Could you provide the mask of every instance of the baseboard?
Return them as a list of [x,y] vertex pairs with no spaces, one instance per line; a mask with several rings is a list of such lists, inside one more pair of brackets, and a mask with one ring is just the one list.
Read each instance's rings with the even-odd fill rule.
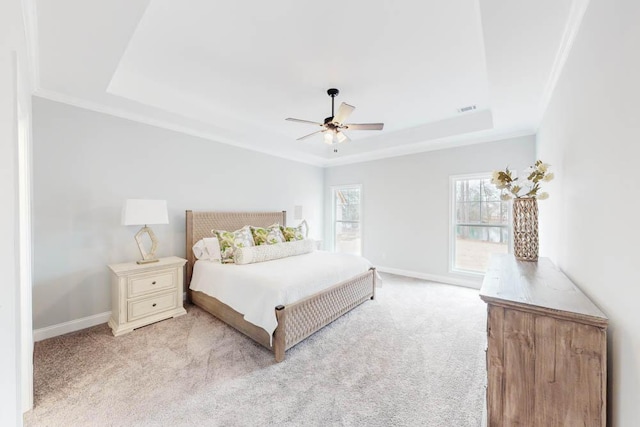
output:
[[399,269],[387,267],[377,266],[376,268],[379,272],[383,272],[398,275],[415,278],[437,282],[471,288],[476,289],[480,289],[481,285],[481,280],[476,280],[445,276]]
[[[33,330],[33,338],[35,342],[91,327],[108,322],[112,312],[111,311],[102,313],[58,324],[39,329]],[[376,267],[378,271],[398,275],[426,280],[476,289],[480,289],[480,281],[467,280],[459,278],[444,276],[386,267]],[[183,296],[186,300],[186,292]]]
[[33,338],[35,342],[61,335],[98,325],[107,322],[111,315],[111,311],[102,313],[54,325],[39,329],[33,330]]
[[[98,325],[103,323],[107,323],[111,315],[111,311],[102,313],[62,323],[35,330],[33,332],[33,338],[35,342],[76,331]],[[183,301],[186,301],[186,291],[183,294]]]

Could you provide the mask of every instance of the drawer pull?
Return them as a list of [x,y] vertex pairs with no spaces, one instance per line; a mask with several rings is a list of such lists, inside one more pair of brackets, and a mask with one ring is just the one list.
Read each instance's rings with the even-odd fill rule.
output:
[[156,283],[156,281],[154,281],[153,280],[152,285],[155,285]]
[[156,307],[156,305],[158,304],[154,303],[153,302],[152,307]]

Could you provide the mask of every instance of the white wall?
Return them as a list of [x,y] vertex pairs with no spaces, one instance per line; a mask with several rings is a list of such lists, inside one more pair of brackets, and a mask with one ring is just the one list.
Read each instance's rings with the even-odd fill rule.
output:
[[[25,320],[30,320],[30,310],[22,308],[21,299],[24,295],[20,285],[22,271],[20,265],[22,251],[29,249],[27,242],[20,242],[20,225],[29,226],[28,218],[20,218],[20,175],[23,171],[21,167],[20,144],[18,121],[22,120],[28,122],[30,114],[30,99],[29,65],[27,59],[25,31],[20,0],[11,0],[0,3],[0,194],[2,201],[0,216],[0,269],[3,273],[2,296],[0,304],[0,340],[2,347],[0,354],[0,425],[22,425],[23,406],[29,407],[30,403],[31,356],[32,348],[30,322],[25,326]],[[18,114],[18,104],[20,104],[22,112]],[[22,334],[22,325],[28,333]]]
[[160,241],[158,256],[185,256],[185,210],[288,210],[288,223],[293,224],[294,205],[302,205],[311,230],[310,237],[322,237],[322,192],[323,172],[321,168],[290,161],[38,98],[34,98],[34,283],[33,296],[34,328],[41,328],[110,311],[108,263],[139,260],[140,256],[133,237],[139,227],[120,225],[121,208],[126,198],[166,199],[168,204],[170,225],[151,226]]
[[363,255],[378,267],[404,271],[422,277],[479,287],[482,278],[465,276],[449,273],[450,212],[449,179],[453,175],[490,172],[508,166],[512,169],[522,170],[534,162],[535,140],[533,136],[519,138],[422,153],[330,168],[325,171],[325,209],[326,227],[325,240],[331,245],[331,186],[347,184],[362,184],[363,210]]
[[541,252],[550,256],[559,267],[580,286],[610,318],[609,340],[610,426],[637,426],[640,419],[640,312],[637,305],[640,298],[640,272],[638,265],[640,234],[637,217],[640,209],[638,167],[640,155],[640,3],[636,0],[591,0],[573,47],[543,120],[537,139],[537,149],[539,157],[555,166],[557,179],[549,189],[551,196],[548,204],[540,204]]

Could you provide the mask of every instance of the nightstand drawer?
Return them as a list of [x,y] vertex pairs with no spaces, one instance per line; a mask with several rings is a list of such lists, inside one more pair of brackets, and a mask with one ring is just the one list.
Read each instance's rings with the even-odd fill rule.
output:
[[128,321],[130,321],[157,313],[177,307],[176,292],[171,292],[135,301],[128,301]]
[[175,287],[175,283],[174,279],[175,275],[175,269],[171,270],[166,270],[162,271],[136,275],[132,275],[128,280],[128,298],[131,298],[158,291],[164,290]]

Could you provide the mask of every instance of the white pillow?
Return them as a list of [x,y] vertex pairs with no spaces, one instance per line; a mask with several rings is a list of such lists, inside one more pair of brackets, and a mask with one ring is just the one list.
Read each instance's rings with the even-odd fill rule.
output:
[[204,238],[200,240],[194,245],[192,249],[196,258],[199,260],[221,261],[221,255],[219,242],[217,238],[213,237],[214,238]]
[[316,250],[316,242],[311,239],[304,239],[295,241],[249,247],[237,248],[234,254],[235,264],[247,264],[272,260],[309,253]]

